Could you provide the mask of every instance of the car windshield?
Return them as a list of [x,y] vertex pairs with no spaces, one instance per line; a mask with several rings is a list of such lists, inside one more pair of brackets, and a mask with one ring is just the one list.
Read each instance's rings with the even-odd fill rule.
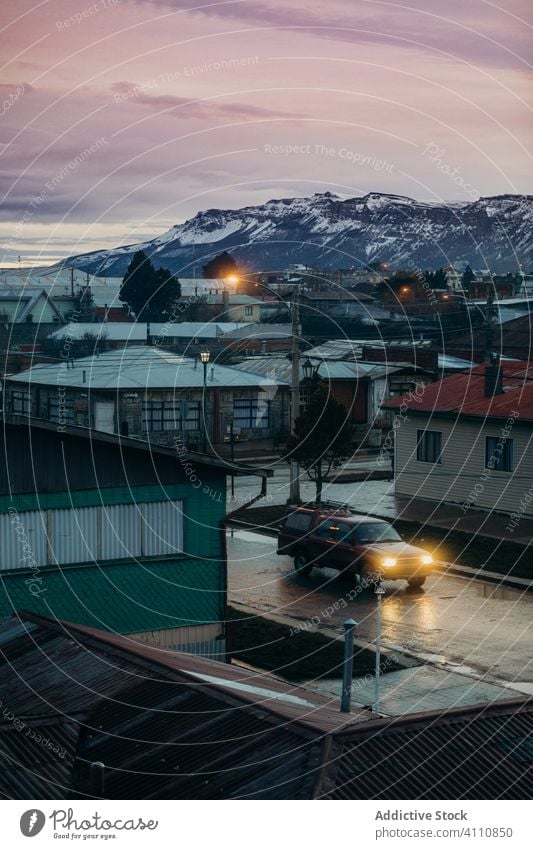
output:
[[401,541],[401,538],[395,529],[390,525],[384,522],[364,522],[354,528],[356,540],[360,543],[389,542],[394,542]]

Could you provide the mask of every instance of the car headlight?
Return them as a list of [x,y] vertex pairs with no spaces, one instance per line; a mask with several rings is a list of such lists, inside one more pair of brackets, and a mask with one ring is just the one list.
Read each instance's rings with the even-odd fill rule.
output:
[[421,561],[422,565],[428,565],[432,563],[433,559],[431,555],[427,554],[423,556],[422,555]]
[[383,560],[383,566],[386,567],[393,567],[397,564],[395,563],[397,562],[395,558],[388,557]]

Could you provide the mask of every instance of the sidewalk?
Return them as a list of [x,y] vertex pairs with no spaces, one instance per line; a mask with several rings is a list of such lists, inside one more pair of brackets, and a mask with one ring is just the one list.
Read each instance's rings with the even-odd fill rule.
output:
[[[470,510],[465,514],[459,505],[444,504],[423,499],[398,495],[394,494],[394,481],[381,484],[378,498],[369,502],[369,493],[362,488],[356,489],[350,498],[350,506],[356,510],[389,519],[400,519],[445,529],[461,531],[473,535],[478,535],[516,543],[529,544],[533,538],[533,519],[523,518],[514,533],[507,531],[506,527],[509,523],[509,516],[480,510]],[[373,495],[378,495],[376,490]],[[374,505],[369,509],[370,504]]]
[[[461,674],[426,665],[422,665],[408,669],[388,672],[380,678],[379,713],[391,716],[412,714],[424,711],[439,710],[490,702],[509,698],[514,694],[513,690],[471,678]],[[372,675],[364,678],[354,678],[352,685],[352,703],[354,707],[372,705],[375,697],[375,680]],[[305,686],[310,689],[317,689],[321,694],[340,697],[342,689],[342,681],[306,682]]]

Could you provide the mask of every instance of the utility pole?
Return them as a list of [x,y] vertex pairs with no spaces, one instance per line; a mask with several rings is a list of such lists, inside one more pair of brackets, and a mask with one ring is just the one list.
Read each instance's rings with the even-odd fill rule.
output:
[[[296,419],[299,417],[300,405],[299,364],[299,291],[296,287],[292,292],[291,305],[292,333],[292,358],[291,381],[290,427],[290,433],[294,435]],[[299,466],[295,459],[290,459],[290,470],[289,503],[300,503]]]
[[70,275],[71,293],[71,297],[74,298],[74,269],[72,266],[70,269]]
[[494,282],[491,273],[485,313],[485,361],[490,363],[493,345],[494,325]]

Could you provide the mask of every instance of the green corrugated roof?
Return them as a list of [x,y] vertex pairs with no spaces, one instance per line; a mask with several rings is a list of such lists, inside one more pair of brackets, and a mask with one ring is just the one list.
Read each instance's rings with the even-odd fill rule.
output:
[[222,565],[215,560],[188,558],[177,560],[144,563],[130,563],[100,567],[94,565],[40,571],[41,583],[31,584],[34,593],[39,588],[39,594],[32,595],[27,582],[32,579],[28,573],[4,575],[0,577],[0,618],[22,609],[122,634],[216,622],[223,618],[224,590]]

